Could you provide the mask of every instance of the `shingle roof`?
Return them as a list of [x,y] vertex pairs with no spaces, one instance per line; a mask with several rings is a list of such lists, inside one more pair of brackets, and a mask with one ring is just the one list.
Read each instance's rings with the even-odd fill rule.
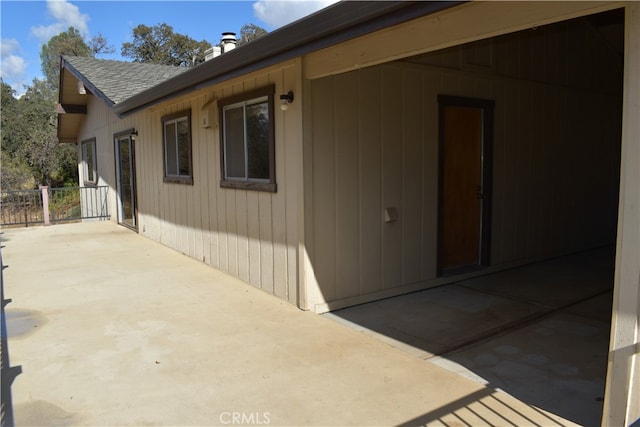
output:
[[148,89],[168,79],[176,76],[188,70],[188,68],[153,64],[139,63],[70,56],[63,56],[63,60],[72,68],[78,78],[82,76],[85,81],[102,93],[103,97],[116,104]]

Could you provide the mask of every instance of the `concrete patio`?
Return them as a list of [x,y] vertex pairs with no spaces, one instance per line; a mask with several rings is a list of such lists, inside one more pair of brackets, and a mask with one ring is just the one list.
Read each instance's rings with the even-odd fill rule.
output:
[[5,296],[14,300],[6,308],[11,364],[23,368],[12,387],[16,426],[53,425],[299,425],[474,425],[570,425],[574,423],[506,393],[425,360],[422,353],[409,351],[370,333],[299,309],[196,261],[113,224],[104,222],[2,230]]
[[610,332],[615,250],[611,247],[604,247],[454,283],[449,285],[336,311],[325,315],[416,356],[482,383],[498,388],[531,404],[584,426],[599,426],[602,416]]

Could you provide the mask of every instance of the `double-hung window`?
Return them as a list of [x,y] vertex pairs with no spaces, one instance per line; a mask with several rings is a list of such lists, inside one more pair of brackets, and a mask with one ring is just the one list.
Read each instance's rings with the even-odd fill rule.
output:
[[163,131],[164,159],[164,172],[165,170],[164,182],[173,182],[178,183],[193,184],[192,164],[191,122],[191,111],[186,111],[173,114],[162,117]]
[[275,192],[277,188],[275,180],[275,160],[273,114],[273,102],[274,86],[269,86],[252,92],[219,101],[218,105],[221,117],[220,122],[222,161],[222,187]]
[[85,185],[97,185],[97,173],[96,146],[96,138],[87,140],[81,142],[82,157],[83,179]]

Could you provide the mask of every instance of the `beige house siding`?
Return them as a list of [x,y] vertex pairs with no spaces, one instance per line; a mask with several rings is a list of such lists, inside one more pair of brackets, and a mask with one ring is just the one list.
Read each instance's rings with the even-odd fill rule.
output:
[[[292,61],[221,85],[201,90],[190,95],[120,119],[99,99],[91,96],[88,107],[89,113],[82,127],[78,141],[96,137],[98,185],[108,185],[111,220],[117,222],[117,205],[114,134],[132,128],[138,131],[135,146],[139,233],[227,273],[292,303],[298,303],[298,277],[297,260],[299,211],[297,194],[301,192],[301,106],[299,61]],[[297,94],[296,102],[285,112],[275,105],[276,177],[278,192],[272,193],[220,188],[220,154],[217,100],[271,84],[275,84],[277,101],[279,94],[292,90]],[[164,183],[162,116],[183,110],[192,110],[192,137],[193,185]],[[215,122],[207,128],[201,126],[202,118],[212,114]],[[82,164],[79,164],[80,182],[84,180]],[[83,158],[78,144],[79,159]]]
[[[276,175],[278,191],[274,193],[220,188],[220,147],[216,100],[272,84],[276,85],[276,96],[289,90],[298,92],[299,68],[295,61],[260,73],[256,73],[218,87],[212,87],[176,101],[160,105],[133,116],[139,133],[136,143],[136,155],[138,190],[139,232],[144,235],[290,302],[297,303],[297,243],[298,206],[294,195],[301,184],[298,162],[301,106],[295,103],[285,112],[275,107]],[[191,109],[192,117],[192,139],[193,185],[164,183],[162,131],[161,119],[163,115]],[[214,124],[206,129],[200,125],[203,116],[213,114]]]
[[114,133],[126,130],[135,127],[135,118],[131,117],[123,119],[118,118],[106,105],[102,100],[87,94],[88,98],[87,110],[90,111],[81,127],[78,139],[79,181],[82,185],[85,179],[82,164],[82,155],[80,142],[89,139],[96,138],[96,163],[98,180],[96,186],[109,186],[108,195],[110,221],[117,222],[117,208],[116,177]]
[[[603,40],[580,21],[523,35],[518,34],[412,58],[410,62],[394,62],[311,81],[310,156],[312,198],[307,210],[308,250],[318,283],[317,310],[324,304],[400,287],[427,285],[436,277],[437,236],[438,122],[437,95],[442,94],[495,100],[491,265],[498,265],[551,256],[612,243],[615,238],[618,169],[619,165],[621,100],[619,92],[622,62],[602,46]],[[400,214],[397,223],[384,223],[384,208],[395,207]],[[598,83],[607,78],[610,84]]]

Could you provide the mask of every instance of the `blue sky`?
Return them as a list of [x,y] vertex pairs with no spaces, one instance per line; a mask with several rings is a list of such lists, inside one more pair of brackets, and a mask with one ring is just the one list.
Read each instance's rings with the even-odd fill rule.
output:
[[271,31],[333,3],[336,0],[242,0],[214,1],[207,0],[185,1],[99,1],[85,0],[79,1],[57,0],[38,1],[18,0],[0,0],[1,27],[1,75],[4,81],[12,86],[19,94],[24,93],[24,85],[30,85],[34,78],[42,78],[39,53],[41,48],[51,37],[64,31],[70,26],[76,27],[87,40],[101,33],[116,50],[116,54],[99,56],[98,58],[128,60],[119,56],[122,43],[132,40],[132,29],[140,24],[151,26],[164,22],[172,26],[175,32],[187,35],[196,40],[204,39],[214,44],[219,42],[221,32],[229,31],[238,32],[243,24],[253,23]]

